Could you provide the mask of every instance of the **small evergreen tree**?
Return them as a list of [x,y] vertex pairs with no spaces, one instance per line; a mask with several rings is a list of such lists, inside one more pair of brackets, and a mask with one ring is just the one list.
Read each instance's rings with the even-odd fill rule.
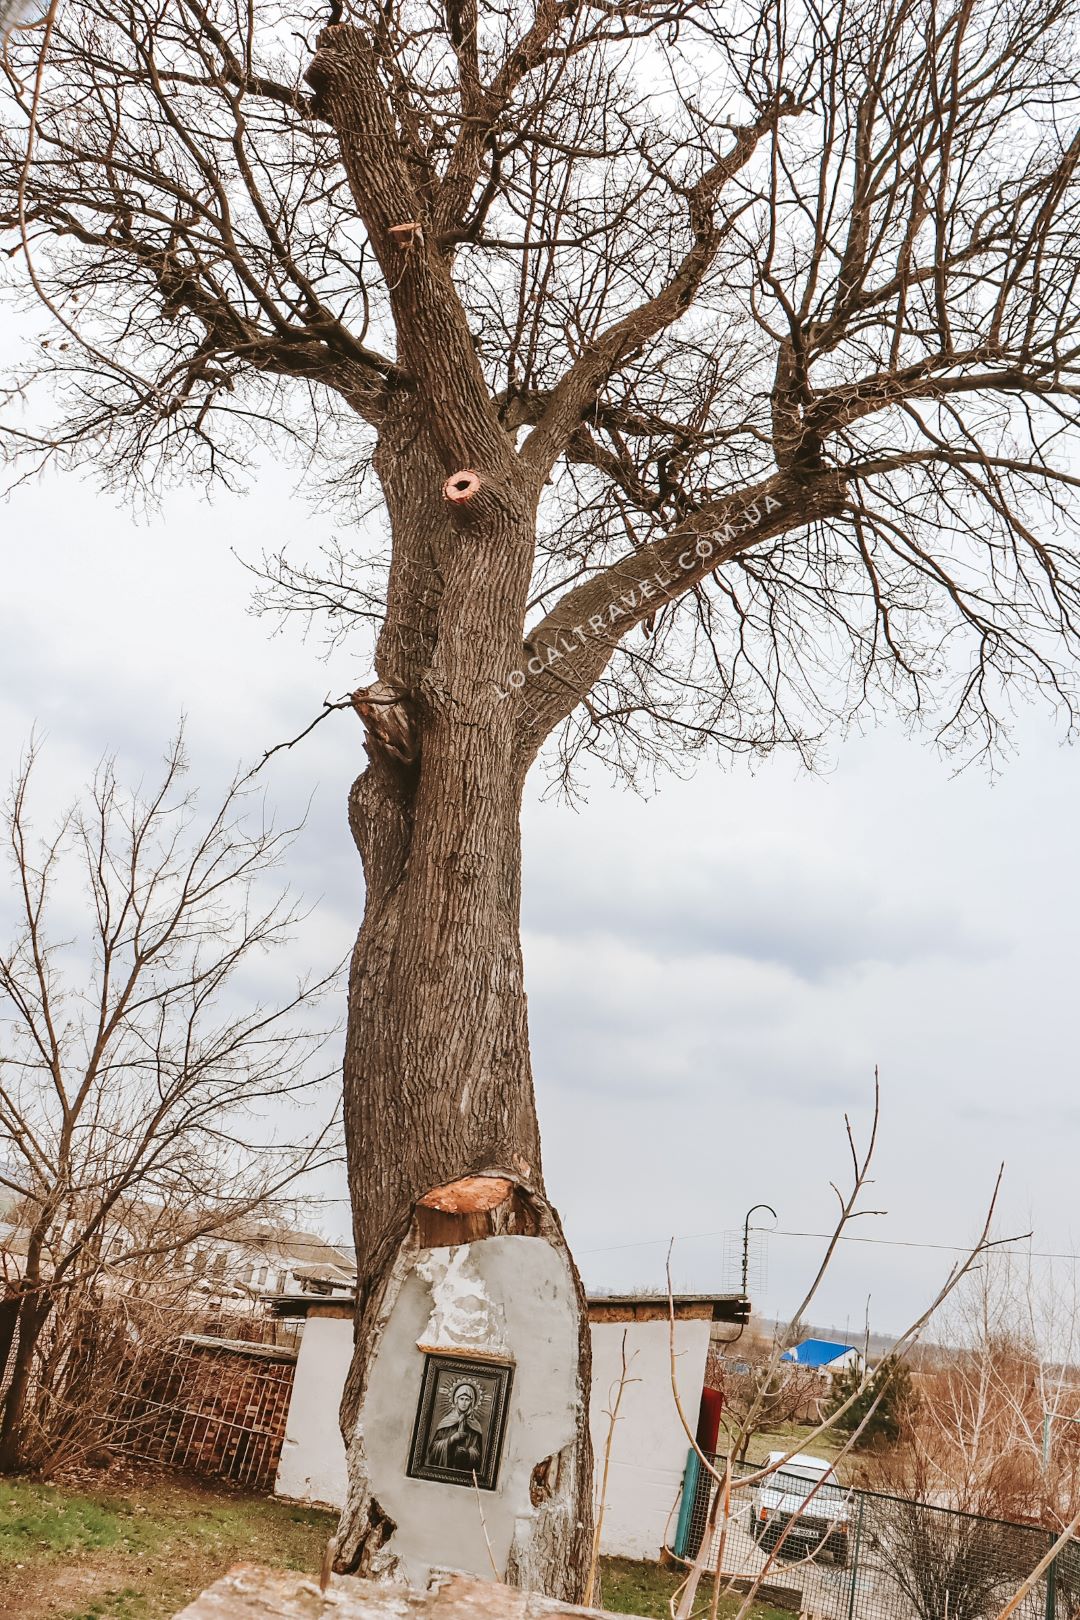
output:
[[835,1375],[828,1407],[829,1414],[837,1412],[854,1395],[853,1403],[836,1419],[836,1427],[850,1434],[866,1422],[855,1443],[855,1449],[866,1450],[895,1443],[899,1437],[904,1416],[913,1408],[916,1401],[910,1373],[905,1364],[892,1357],[887,1357],[861,1387],[865,1376],[856,1365]]

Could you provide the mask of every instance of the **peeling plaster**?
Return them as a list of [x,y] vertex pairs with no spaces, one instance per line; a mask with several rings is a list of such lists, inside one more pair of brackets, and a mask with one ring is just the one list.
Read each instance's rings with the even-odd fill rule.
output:
[[428,1323],[418,1342],[420,1351],[449,1353],[460,1352],[501,1359],[514,1359],[507,1342],[505,1314],[490,1294],[471,1257],[472,1245],[465,1244],[454,1248],[423,1251],[415,1272],[432,1290],[432,1311]]
[[[593,1322],[591,1329],[593,1372],[591,1419],[597,1469],[602,1469],[613,1386],[620,1377],[624,1333],[632,1363],[631,1382],[626,1388],[613,1444],[601,1552],[652,1560],[658,1558],[683,1476],[688,1446],[671,1393],[669,1324],[666,1320]],[[346,1458],[336,1414],[352,1350],[352,1322],[311,1316],[302,1337],[286,1437],[275,1489],[283,1497],[341,1507],[346,1497]],[[678,1378],[684,1401],[692,1405],[703,1382],[710,1335],[708,1321],[686,1320],[675,1323]],[[399,1473],[404,1470],[423,1354],[406,1340],[403,1349],[415,1371],[394,1416],[401,1429]],[[570,1462],[569,1454],[534,1457],[533,1470],[547,1461],[548,1487],[563,1491],[561,1472]],[[413,1277],[420,1292],[415,1331],[424,1339],[432,1312],[432,1295],[421,1279]],[[522,1511],[519,1547],[525,1545],[537,1519]],[[448,1260],[450,1250],[421,1250],[421,1261]],[[366,1482],[366,1455],[356,1454],[357,1479]],[[414,1275],[416,1256],[410,1253],[402,1264],[403,1276]],[[491,1493],[482,1493],[485,1517],[490,1519]],[[530,1472],[533,1502],[539,1483]],[[467,1499],[471,1493],[444,1486]],[[490,1575],[490,1566],[485,1563],[480,1574]]]

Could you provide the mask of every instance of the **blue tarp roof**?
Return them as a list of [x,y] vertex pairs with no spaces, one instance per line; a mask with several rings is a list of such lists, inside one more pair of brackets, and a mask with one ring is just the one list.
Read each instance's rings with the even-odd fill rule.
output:
[[856,1347],[840,1343],[816,1339],[807,1339],[791,1350],[785,1351],[781,1359],[812,1368],[826,1366]]

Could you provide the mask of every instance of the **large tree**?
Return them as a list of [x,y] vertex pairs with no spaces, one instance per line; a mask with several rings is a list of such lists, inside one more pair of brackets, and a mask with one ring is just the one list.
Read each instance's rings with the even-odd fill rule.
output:
[[[1077,555],[1071,521],[1078,341],[1076,0],[623,0],[284,0],[59,0],[9,34],[0,203],[13,284],[52,312],[8,413],[9,444],[27,464],[88,462],[113,485],[171,475],[232,482],[273,430],[359,521],[370,491],[381,517],[316,561],[269,560],[270,600],[373,632],[376,682],[358,695],[369,762],[352,789],[348,814],[366,876],[366,908],[353,960],[344,1083],[360,1282],[356,1359],[343,1415],[353,1463],[337,1553],[342,1567],[377,1569],[387,1529],[353,1424],[419,1196],[474,1171],[498,1171],[520,1188],[535,1229],[563,1245],[542,1181],[519,940],[519,812],[526,775],[546,742],[565,769],[583,749],[632,768],[685,748],[809,747],[831,719],[888,700],[956,742],[989,740],[1011,683],[1024,680],[1068,701],[1077,636]],[[587,1563],[589,1469],[585,1418],[509,1574],[572,1597]]]

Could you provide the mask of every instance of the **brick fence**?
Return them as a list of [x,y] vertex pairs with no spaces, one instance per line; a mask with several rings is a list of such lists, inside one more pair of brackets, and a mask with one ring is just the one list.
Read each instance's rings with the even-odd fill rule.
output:
[[260,1490],[272,1490],[282,1445],[295,1370],[296,1351],[282,1347],[185,1335],[173,1347],[155,1357],[135,1388],[116,1388],[111,1392],[113,1417],[109,1443],[126,1454]]

